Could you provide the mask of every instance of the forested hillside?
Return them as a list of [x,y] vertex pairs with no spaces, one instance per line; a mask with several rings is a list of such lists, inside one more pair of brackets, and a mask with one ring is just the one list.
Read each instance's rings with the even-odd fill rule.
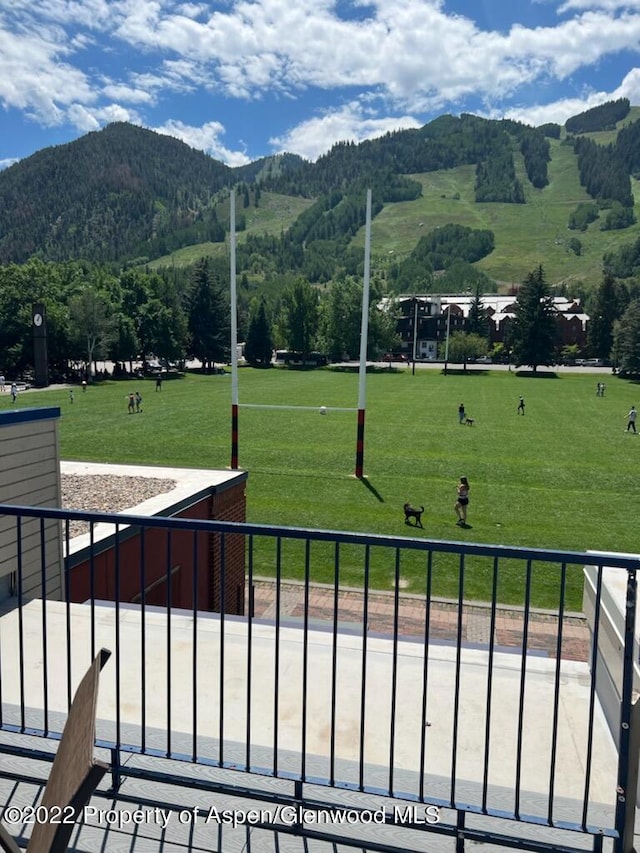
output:
[[[394,132],[362,143],[339,143],[314,164],[292,155],[279,155],[234,170],[172,138],[120,122],[66,145],[45,149],[0,173],[0,263],[22,263],[31,258],[58,261],[80,259],[116,266],[180,261],[181,249],[192,259],[218,245],[222,253],[229,224],[228,193],[233,186],[237,191],[238,269],[256,282],[267,284],[275,276],[300,276],[314,284],[361,271],[366,188],[372,188],[377,253],[402,250],[388,277],[393,288],[409,289],[418,281],[427,288],[434,274],[458,262],[479,265],[494,277],[519,280],[531,267],[526,260],[519,271],[509,259],[527,242],[531,254],[548,252],[548,237],[575,261],[576,273],[564,277],[592,280],[605,251],[614,253],[623,239],[637,239],[634,187],[640,168],[640,121],[631,120],[629,102],[622,98],[575,117],[564,129],[552,124],[536,128],[508,120],[490,121],[472,115],[442,116],[419,129]],[[256,212],[266,200],[277,197],[304,200],[295,217],[286,216],[261,230]],[[459,245],[447,245],[444,266],[439,251],[424,250],[433,240],[426,231],[456,225]],[[404,221],[412,221],[411,231],[384,238],[386,227],[404,228]],[[607,144],[601,144],[597,135],[625,123]],[[450,186],[452,191],[430,198],[428,187]],[[493,254],[507,261],[494,269]]]
[[53,261],[84,257],[92,260],[115,261],[132,255],[137,247],[151,244],[155,238],[198,225],[193,242],[209,239],[224,239],[224,230],[218,226],[212,201],[219,190],[231,183],[231,169],[175,139],[123,123],[117,123],[65,145],[44,149],[0,173],[0,262],[21,262],[34,255]]

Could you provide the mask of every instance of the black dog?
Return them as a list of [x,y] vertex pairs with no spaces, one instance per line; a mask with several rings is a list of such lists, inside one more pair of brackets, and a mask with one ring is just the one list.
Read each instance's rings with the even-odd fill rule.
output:
[[424,512],[424,506],[420,507],[421,508],[412,507],[409,503],[405,503],[404,506],[405,520],[405,524],[410,524],[410,518],[416,519],[415,520],[414,526],[422,528],[423,526],[421,520],[422,513]]

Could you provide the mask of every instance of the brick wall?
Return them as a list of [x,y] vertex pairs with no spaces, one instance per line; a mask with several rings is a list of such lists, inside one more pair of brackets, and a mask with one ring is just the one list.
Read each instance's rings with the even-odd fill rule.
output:
[[[244,536],[173,531],[169,535],[166,529],[152,528],[140,534],[139,530],[123,530],[116,554],[113,538],[95,543],[93,556],[86,553],[74,559],[69,571],[71,601],[83,602],[91,598],[136,603],[144,602],[154,606],[204,610],[239,615],[244,614],[245,558]],[[174,514],[178,518],[245,522],[246,515],[245,480],[238,483],[213,487],[210,494]]]
[[[217,534],[212,537],[211,550],[213,571],[212,575],[211,602],[213,611],[240,615],[244,614],[245,562],[245,540],[243,536],[227,535],[224,538]],[[246,521],[246,505],[245,484],[241,483],[211,495],[210,515],[212,519],[236,522]]]

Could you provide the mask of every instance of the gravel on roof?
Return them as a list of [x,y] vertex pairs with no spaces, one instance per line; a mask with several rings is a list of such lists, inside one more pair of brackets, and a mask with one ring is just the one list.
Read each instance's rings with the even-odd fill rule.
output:
[[[129,509],[148,499],[170,491],[176,487],[176,481],[171,479],[110,475],[75,475],[61,474],[61,485],[62,507],[68,509],[116,513]],[[88,526],[85,522],[74,521],[70,523],[70,537],[76,536],[87,531]]]

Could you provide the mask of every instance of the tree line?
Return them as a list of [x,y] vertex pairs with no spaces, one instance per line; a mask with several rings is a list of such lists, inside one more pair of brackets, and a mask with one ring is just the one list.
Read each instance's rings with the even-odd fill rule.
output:
[[[171,362],[198,359],[205,369],[230,359],[230,277],[227,259],[203,258],[188,271],[157,273],[141,266],[129,267],[116,274],[103,266],[77,262],[56,263],[32,260],[25,264],[0,266],[0,368],[7,377],[18,378],[33,368],[32,306],[37,302],[45,305],[49,364],[52,381],[68,379],[80,363],[88,370],[97,360],[109,360],[123,365],[152,356]],[[253,365],[268,365],[274,347],[306,353],[318,348],[335,358],[359,356],[362,281],[346,274],[327,288],[317,288],[300,278],[283,278],[281,290],[271,299],[251,292],[244,276],[238,287],[238,339],[247,341],[246,357]],[[377,308],[381,295],[379,284],[373,281],[369,323],[371,352],[392,349],[396,341],[395,318]]]

